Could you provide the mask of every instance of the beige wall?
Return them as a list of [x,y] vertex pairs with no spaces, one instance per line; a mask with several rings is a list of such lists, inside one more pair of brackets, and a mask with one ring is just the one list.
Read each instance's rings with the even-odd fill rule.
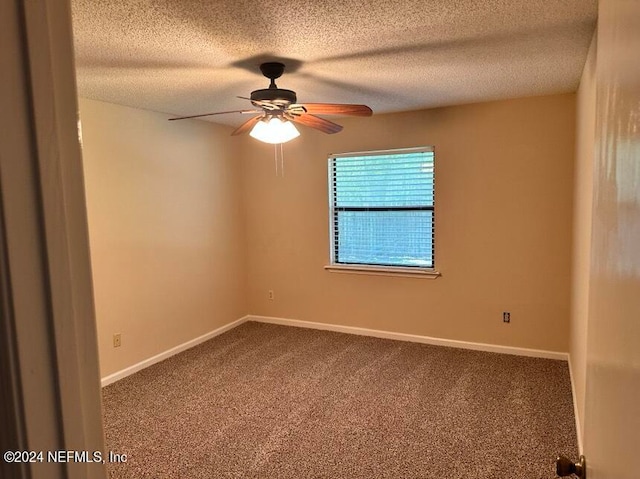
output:
[[[237,154],[237,144],[229,136],[230,128],[199,121],[168,122],[164,115],[81,98],[80,105],[83,136],[83,151],[101,367],[103,377],[183,343],[239,318],[245,314],[245,241],[240,189],[240,160]],[[114,333],[122,333],[122,347],[113,349],[112,338]]]
[[[346,129],[333,137],[304,128],[301,137],[285,145],[285,177],[275,177],[273,148],[250,139],[244,143],[243,160],[247,231],[248,304],[250,313],[446,338],[559,351],[568,351],[575,111],[575,94],[565,94],[376,116],[366,119],[339,119]],[[322,269],[328,262],[327,157],[329,153],[418,146],[436,145],[436,264],[443,276],[435,280],[333,273]],[[511,310],[512,324],[502,324],[502,312]],[[267,290],[275,290],[275,301],[268,300]]]
[[[285,177],[275,175],[273,147],[249,139],[229,138],[229,128],[200,121],[168,122],[165,115],[84,99],[80,101],[83,130],[86,183],[102,377],[114,373],[237,319],[248,313],[487,343],[561,351],[568,351],[575,95],[569,94],[453,107],[359,119],[340,119],[346,130],[332,137],[305,128],[301,137],[285,146]],[[327,154],[337,152],[430,145],[436,146],[436,263],[443,276],[435,280],[333,273],[323,270],[328,261]],[[112,348],[113,333],[122,333],[122,348]],[[512,324],[502,324],[501,312],[512,312]],[[274,289],[276,300],[268,301],[267,292]]]
[[574,384],[575,402],[577,408],[580,442],[584,426],[584,414],[586,367],[587,323],[588,314],[592,217],[593,205],[593,170],[595,139],[596,105],[595,71],[596,65],[596,36],[594,35],[582,76],[577,96],[576,121],[576,152],[574,182],[575,186],[574,201],[572,281],[570,348],[570,359]]

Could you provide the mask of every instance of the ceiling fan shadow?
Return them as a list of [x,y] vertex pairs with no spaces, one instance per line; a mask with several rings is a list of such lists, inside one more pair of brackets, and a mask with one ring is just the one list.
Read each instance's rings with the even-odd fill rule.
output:
[[312,64],[318,64],[348,60],[368,59],[390,57],[401,57],[405,54],[417,54],[421,53],[428,54],[461,52],[468,51],[488,50],[496,48],[506,48],[523,43],[532,42],[585,31],[593,31],[596,22],[592,20],[580,20],[582,21],[567,22],[555,25],[524,29],[518,31],[508,30],[495,34],[487,34],[471,35],[467,37],[440,41],[414,42],[398,45],[324,57],[314,60]]
[[398,94],[393,94],[368,86],[364,86],[360,84],[355,84],[333,78],[326,78],[316,74],[305,72],[300,72],[295,76],[323,84],[330,87],[335,88],[351,93],[368,96],[368,97],[393,101],[402,101],[404,97]]
[[259,68],[261,64],[271,62],[276,62],[284,64],[286,66],[285,73],[289,74],[297,72],[304,63],[300,60],[276,55],[271,53],[265,53],[238,60],[228,65],[231,67],[239,68],[258,75],[262,75]]

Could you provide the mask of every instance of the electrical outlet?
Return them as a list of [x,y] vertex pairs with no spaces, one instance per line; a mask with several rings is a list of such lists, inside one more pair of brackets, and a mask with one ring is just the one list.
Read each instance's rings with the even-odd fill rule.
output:
[[121,334],[119,333],[113,335],[113,347],[116,348],[121,347]]
[[273,290],[269,290],[268,293],[268,299],[270,300],[274,300],[275,298],[274,292]]
[[508,323],[510,323],[510,312],[503,312],[503,322]]

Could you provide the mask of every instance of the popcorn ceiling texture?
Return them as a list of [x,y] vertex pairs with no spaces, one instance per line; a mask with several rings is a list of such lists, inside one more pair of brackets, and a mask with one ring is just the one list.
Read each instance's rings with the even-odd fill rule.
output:
[[[597,17],[597,0],[373,0],[218,0],[72,0],[79,96],[177,115],[247,108],[247,102],[234,97],[269,85],[258,69],[260,61],[282,59],[293,68],[280,79],[278,86],[297,91],[299,102],[339,102],[368,104],[376,113],[411,110],[447,105],[576,91]],[[226,115],[209,120],[237,125],[247,118],[240,115]]]
[[567,362],[504,355],[258,323],[246,324],[103,389],[106,449],[128,455],[125,464],[107,464],[110,479],[205,478],[299,479],[310,478],[354,479],[538,479],[554,477],[553,460],[561,453],[575,459],[577,451],[570,381]]

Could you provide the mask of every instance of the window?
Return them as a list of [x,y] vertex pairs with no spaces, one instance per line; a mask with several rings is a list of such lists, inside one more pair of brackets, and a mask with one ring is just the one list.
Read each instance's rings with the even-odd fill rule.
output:
[[331,229],[331,266],[359,266],[412,269],[433,271],[434,265],[434,152],[432,147],[343,154],[329,156],[330,225]]

